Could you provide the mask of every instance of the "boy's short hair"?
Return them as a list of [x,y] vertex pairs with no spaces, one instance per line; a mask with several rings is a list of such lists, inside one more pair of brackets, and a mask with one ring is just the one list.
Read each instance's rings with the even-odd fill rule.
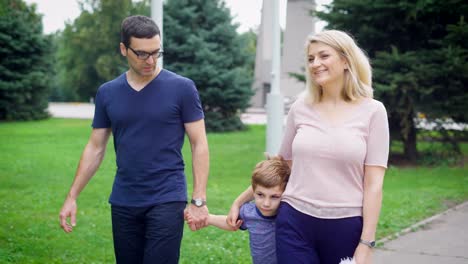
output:
[[256,166],[253,172],[252,177],[252,188],[255,190],[258,185],[267,188],[272,188],[278,186],[280,186],[282,190],[284,190],[290,175],[290,169],[288,164],[285,160],[280,157],[273,157],[273,158],[259,162]]

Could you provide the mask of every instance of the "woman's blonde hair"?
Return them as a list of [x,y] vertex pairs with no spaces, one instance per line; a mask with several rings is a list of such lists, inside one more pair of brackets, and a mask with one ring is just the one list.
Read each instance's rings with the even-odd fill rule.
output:
[[321,87],[313,81],[308,64],[308,50],[311,43],[319,42],[329,46],[336,50],[341,57],[347,62],[348,67],[345,73],[344,89],[342,91],[343,98],[347,101],[353,101],[362,98],[373,98],[372,79],[372,72],[368,57],[365,54],[356,44],[352,37],[343,31],[335,30],[327,30],[308,37],[305,48],[306,56],[306,84],[308,97],[313,104],[320,101],[323,93]]

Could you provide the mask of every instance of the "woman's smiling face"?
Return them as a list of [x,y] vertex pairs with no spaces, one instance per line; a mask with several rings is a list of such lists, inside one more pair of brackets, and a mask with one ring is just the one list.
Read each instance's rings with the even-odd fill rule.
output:
[[308,63],[309,71],[314,82],[323,87],[342,83],[344,79],[344,73],[347,68],[347,64],[344,58],[334,49],[332,47],[320,42],[313,42],[309,44],[308,53]]

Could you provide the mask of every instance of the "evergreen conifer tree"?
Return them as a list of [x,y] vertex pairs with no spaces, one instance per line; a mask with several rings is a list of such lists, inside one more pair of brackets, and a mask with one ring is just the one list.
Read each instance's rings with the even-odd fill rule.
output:
[[252,79],[249,56],[254,56],[247,51],[245,38],[240,37],[236,31],[237,26],[232,24],[232,18],[229,11],[225,6],[223,1],[213,0],[180,0],[176,1],[166,1],[164,8],[164,27],[163,46],[165,52],[164,67],[177,73],[191,78],[196,84],[199,91],[206,117],[206,126],[208,131],[226,131],[239,130],[245,128],[240,119],[240,113],[247,108],[252,95],[251,84]]
[[43,35],[42,28],[41,16],[37,14],[35,5],[28,5],[21,0],[0,0],[0,116],[0,120],[28,120],[46,118],[48,115],[46,111],[48,104],[48,91],[50,63],[50,53],[48,49],[50,44],[49,39]]
[[[418,112],[423,112],[429,120],[451,117],[456,121],[467,122],[468,101],[468,56],[466,15],[468,11],[468,3],[462,0],[442,1],[423,0],[419,1],[402,0],[398,1],[374,0],[333,0],[326,12],[317,12],[318,17],[328,22],[327,28],[339,29],[351,33],[369,55],[374,69],[373,85],[378,99],[383,101],[387,108],[393,138],[400,138],[404,144],[404,154],[407,159],[413,160],[417,158],[415,117]],[[460,152],[458,147],[452,143],[456,152]]]
[[[134,3],[130,0],[83,0],[81,3],[81,14],[71,23],[66,25],[65,29],[61,32],[57,38],[57,44],[58,48],[57,53],[57,78],[58,88],[63,90],[55,92],[63,95],[67,101],[89,101],[94,98],[97,90],[100,85],[115,78],[119,75],[126,71],[128,67],[124,58],[121,56],[119,47],[120,39],[120,29],[122,20],[127,16],[138,14],[149,15],[149,5],[148,0]],[[142,12],[145,9],[146,13]]]

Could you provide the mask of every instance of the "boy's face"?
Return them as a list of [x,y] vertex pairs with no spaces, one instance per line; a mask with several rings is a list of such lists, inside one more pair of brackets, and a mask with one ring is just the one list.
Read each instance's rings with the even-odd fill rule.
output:
[[281,196],[284,190],[279,185],[271,188],[267,188],[261,185],[257,185],[254,191],[254,195],[255,201],[256,206],[264,216],[272,216],[276,215],[279,204],[280,204]]

